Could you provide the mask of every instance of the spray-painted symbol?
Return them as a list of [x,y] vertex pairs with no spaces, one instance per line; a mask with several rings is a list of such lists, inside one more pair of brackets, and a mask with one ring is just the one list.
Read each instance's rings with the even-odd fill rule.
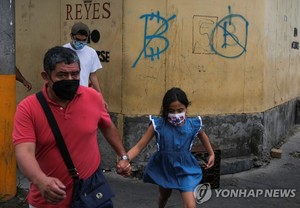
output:
[[[208,16],[194,15],[193,18],[193,28],[192,41],[193,39],[192,52],[195,54],[215,54],[212,50],[211,52],[210,43],[210,35],[218,20],[218,18],[213,16]],[[213,35],[217,36],[217,32]]]
[[[145,58],[150,58],[152,62],[153,61],[155,57],[160,60],[160,55],[166,51],[168,49],[169,45],[169,40],[164,36],[162,35],[168,30],[169,26],[169,21],[173,20],[176,16],[177,15],[174,15],[168,19],[166,19],[160,16],[159,10],[156,14],[152,13],[143,15],[140,17],[141,19],[145,18],[144,39],[144,47],[143,49],[140,53],[138,57],[132,66],[134,69],[137,64],[137,63],[143,54]],[[159,25],[158,29],[152,33],[150,32],[152,27],[153,28],[157,28],[157,25]],[[151,27],[148,25],[152,23]]]
[[[212,32],[210,36],[210,42],[211,50],[215,52],[216,54],[226,58],[236,58],[240,56],[244,53],[246,52],[247,45],[248,31],[249,22],[241,15],[237,14],[231,14],[231,8],[232,7],[228,6],[229,14],[218,22],[212,31]],[[218,40],[214,40],[215,36],[215,34],[218,28],[220,28],[223,32],[223,37],[222,41],[221,48],[217,49],[216,45]]]

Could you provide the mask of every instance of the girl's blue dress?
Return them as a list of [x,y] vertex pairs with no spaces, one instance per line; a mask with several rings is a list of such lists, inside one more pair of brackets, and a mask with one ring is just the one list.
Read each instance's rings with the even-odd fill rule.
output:
[[185,192],[193,192],[195,187],[199,184],[202,178],[202,170],[197,160],[190,151],[194,140],[202,127],[202,121],[200,116],[196,117],[186,118],[184,126],[173,126],[168,121],[163,118],[151,116],[149,117],[154,127],[157,145],[157,152],[154,153],[150,159],[146,167],[143,180],[146,182],[156,184],[167,189],[176,189]]

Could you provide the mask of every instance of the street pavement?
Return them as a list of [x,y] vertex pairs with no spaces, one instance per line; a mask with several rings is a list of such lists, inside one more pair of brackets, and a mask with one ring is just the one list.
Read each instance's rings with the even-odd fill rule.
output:
[[[300,207],[300,127],[296,126],[285,142],[280,148],[282,152],[281,158],[273,158],[268,165],[239,173],[220,176],[220,187],[217,189],[213,189],[196,193],[197,199],[203,204],[197,204],[197,207],[206,208],[239,208],[243,207],[252,208],[264,208],[275,207],[296,208]],[[124,178],[112,172],[105,173],[105,175],[116,195],[114,202],[116,208],[157,208],[157,203],[158,189],[155,185],[143,183],[140,179]],[[179,208],[183,207],[179,191],[174,191],[167,204],[166,208]],[[201,195],[202,192],[207,194],[211,191],[211,197],[205,194]]]
[[[196,208],[215,208],[219,207],[226,208],[239,208],[243,207],[252,208],[265,208],[274,207],[296,208],[300,207],[300,126],[296,126],[292,131],[280,148],[282,152],[281,158],[273,158],[268,165],[239,173],[220,176],[220,187],[216,189],[207,189],[207,186],[203,186],[196,194],[198,203]],[[115,194],[114,201],[115,208],[157,208],[158,189],[156,185],[147,184],[136,178],[125,178],[117,174],[113,171],[108,171],[104,173]],[[165,208],[179,208],[183,207],[181,197],[178,191],[173,192]],[[23,177],[19,184],[26,188],[29,185]]]

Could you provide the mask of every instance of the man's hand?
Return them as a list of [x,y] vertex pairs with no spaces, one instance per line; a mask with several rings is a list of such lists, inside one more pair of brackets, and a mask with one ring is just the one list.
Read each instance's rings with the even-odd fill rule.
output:
[[131,172],[131,166],[129,160],[119,160],[118,164],[117,165],[117,173],[125,177],[126,177],[130,176]]
[[66,187],[59,179],[50,177],[46,177],[44,181],[42,181],[37,184],[36,185],[40,191],[42,195],[45,199],[46,201],[52,204],[57,204],[61,202],[62,200],[66,198],[66,190],[65,192]]

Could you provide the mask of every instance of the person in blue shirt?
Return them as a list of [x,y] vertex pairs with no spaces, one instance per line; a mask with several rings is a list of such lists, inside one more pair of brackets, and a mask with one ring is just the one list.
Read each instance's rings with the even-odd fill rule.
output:
[[159,188],[158,208],[164,208],[168,199],[171,195],[173,189],[180,191],[185,208],[196,208],[196,201],[194,195],[194,190],[200,182],[202,178],[202,170],[198,162],[191,152],[191,148],[196,137],[198,137],[209,154],[208,160],[204,168],[211,168],[214,164],[215,156],[208,137],[202,128],[202,120],[200,116],[190,117],[186,117],[187,109],[190,104],[184,91],[179,88],[172,88],[165,93],[163,100],[160,117],[150,116],[151,123],[145,133],[136,145],[131,148],[128,152],[128,157],[132,160],[144,149],[154,136],[156,137],[157,146],[157,150],[149,160],[144,173],[143,182],[157,184]]

